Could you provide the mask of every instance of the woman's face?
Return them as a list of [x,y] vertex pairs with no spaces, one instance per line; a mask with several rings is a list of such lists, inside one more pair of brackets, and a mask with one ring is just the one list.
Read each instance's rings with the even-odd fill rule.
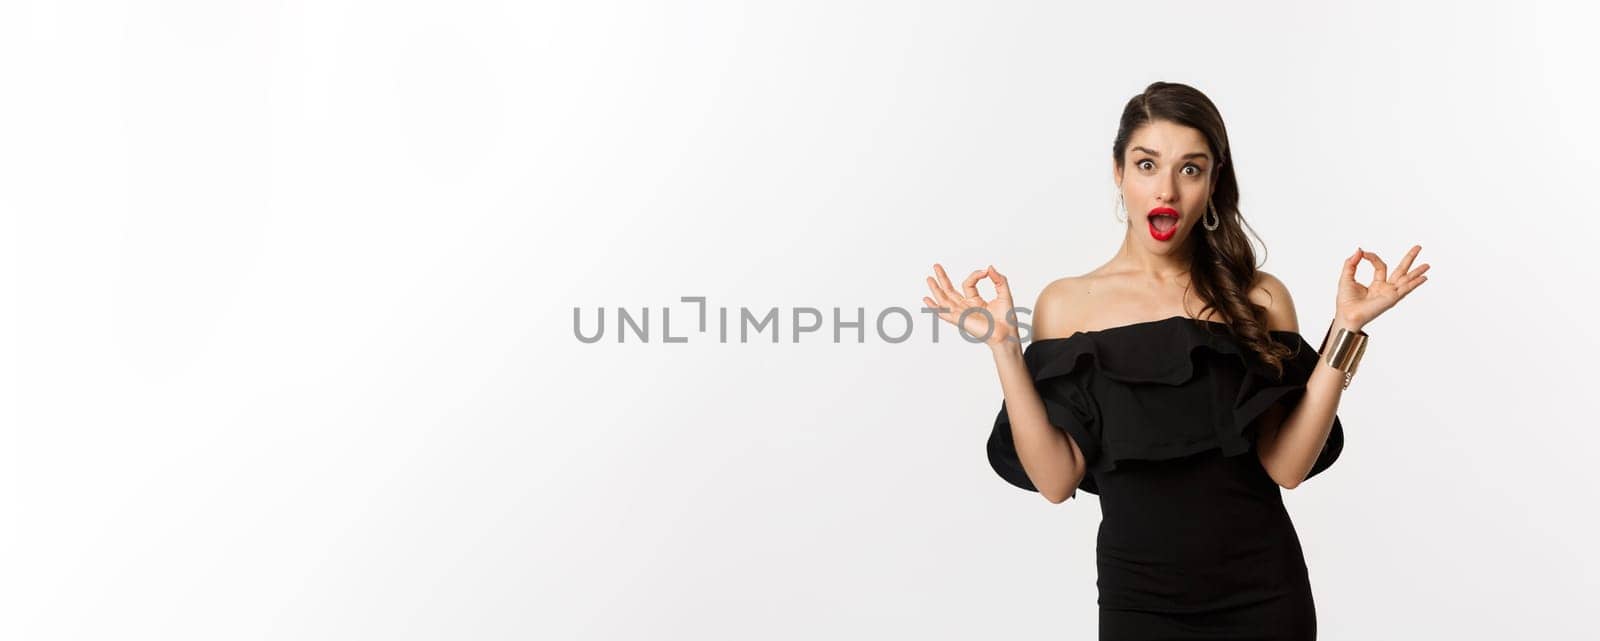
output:
[[1156,120],[1141,126],[1131,137],[1120,169],[1114,165],[1114,177],[1124,198],[1131,233],[1154,253],[1173,253],[1184,244],[1195,227],[1206,214],[1211,192],[1215,160],[1203,135],[1199,130],[1164,120]]

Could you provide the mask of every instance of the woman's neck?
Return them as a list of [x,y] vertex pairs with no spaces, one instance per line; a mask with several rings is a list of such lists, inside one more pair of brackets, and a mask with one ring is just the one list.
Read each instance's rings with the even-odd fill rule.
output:
[[1191,269],[1192,259],[1192,245],[1187,243],[1178,251],[1170,255],[1154,254],[1135,245],[1131,239],[1127,239],[1114,257],[1107,264],[1108,270],[1158,282],[1170,282],[1186,278]]

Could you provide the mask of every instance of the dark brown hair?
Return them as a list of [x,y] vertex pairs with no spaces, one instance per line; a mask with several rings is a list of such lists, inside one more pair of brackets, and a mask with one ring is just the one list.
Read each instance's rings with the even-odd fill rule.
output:
[[1225,126],[1219,112],[1209,98],[1195,88],[1180,83],[1156,82],[1128,101],[1123,111],[1113,147],[1114,158],[1119,171],[1124,169],[1125,153],[1132,134],[1142,126],[1158,119],[1197,129],[1205,138],[1215,159],[1211,176],[1213,182],[1211,202],[1220,224],[1215,231],[1196,227],[1189,284],[1206,304],[1196,317],[1205,317],[1207,309],[1215,309],[1239,342],[1281,377],[1283,361],[1293,353],[1288,347],[1272,340],[1268,331],[1267,309],[1250,301],[1247,292],[1256,279],[1258,270],[1253,249],[1245,232],[1255,235],[1239,212],[1239,190]]

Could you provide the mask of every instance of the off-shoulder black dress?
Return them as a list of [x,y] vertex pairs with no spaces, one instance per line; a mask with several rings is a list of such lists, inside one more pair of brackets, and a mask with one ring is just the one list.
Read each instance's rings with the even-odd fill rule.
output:
[[[1294,350],[1279,379],[1233,336],[1225,323],[1177,316],[1031,342],[1023,353],[1052,425],[1071,436],[1084,454],[1088,470],[1079,488],[1099,496],[1102,513],[1096,547],[1100,639],[1121,641],[1155,639],[1314,640],[1317,626],[1312,592],[1300,542],[1282,500],[1280,487],[1266,474],[1255,451],[1256,420],[1275,404],[1294,405],[1319,362],[1318,350],[1297,333],[1273,330],[1270,337]],[[1011,485],[1037,492],[1019,461],[1003,401],[986,449],[993,469]],[[1336,416],[1330,434],[1307,478],[1330,467],[1343,449],[1343,429]]]

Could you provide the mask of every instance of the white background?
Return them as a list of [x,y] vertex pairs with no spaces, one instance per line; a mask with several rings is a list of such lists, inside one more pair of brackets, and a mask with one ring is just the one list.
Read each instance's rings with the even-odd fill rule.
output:
[[[0,347],[1,637],[12,639],[1081,639],[1095,636],[1094,496],[1055,505],[1003,483],[982,449],[1002,400],[990,355],[919,314],[911,340],[833,343],[831,325],[792,341],[787,315],[795,308],[917,308],[935,260],[957,275],[994,262],[1027,307],[1048,280],[1093,269],[1117,249],[1109,152],[1121,105],[1155,79],[1194,84],[1219,104],[1231,134],[1247,218],[1267,244],[1262,266],[1290,285],[1307,338],[1317,340],[1331,317],[1340,261],[1359,245],[1395,261],[1417,242],[1430,282],[1368,328],[1373,342],[1339,412],[1349,442],[1337,466],[1285,496],[1307,553],[1323,639],[1582,637],[1596,599],[1595,261],[1597,148],[1594,17],[1557,4],[1326,7],[1201,3],[763,3],[197,2],[10,2],[0,7]],[[706,296],[712,308],[780,309],[782,341],[723,342],[697,330],[682,296]],[[650,343],[576,340],[572,310],[651,308]],[[679,345],[661,342],[660,308],[671,307]]]

